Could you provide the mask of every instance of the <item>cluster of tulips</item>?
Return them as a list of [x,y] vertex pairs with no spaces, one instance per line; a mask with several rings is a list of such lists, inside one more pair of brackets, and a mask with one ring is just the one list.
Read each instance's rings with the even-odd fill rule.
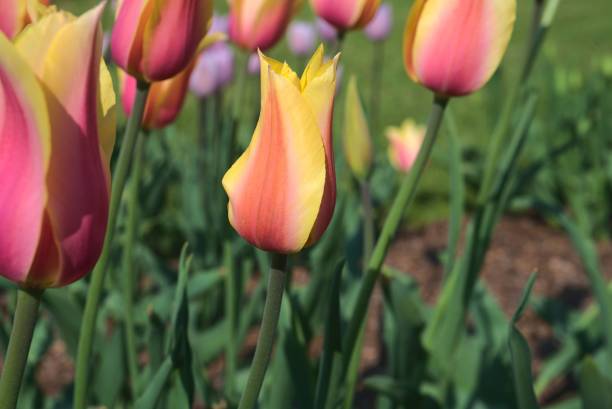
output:
[[[92,334],[122,196],[135,155],[144,143],[140,132],[163,127],[177,119],[188,89],[203,97],[232,81],[224,27],[211,29],[212,0],[119,0],[110,43],[110,56],[120,72],[121,101],[129,119],[112,175],[110,164],[115,147],[116,101],[111,75],[103,57],[103,34],[101,22],[106,2],[77,17],[43,1],[1,0],[0,32],[0,274],[18,285],[18,299],[11,337],[0,382],[0,408],[15,408],[41,295],[46,288],[66,286],[93,271],[79,341],[74,406],[80,409],[86,406]],[[255,406],[271,351],[282,296],[286,257],[316,243],[326,232],[336,206],[336,182],[333,145],[333,116],[342,39],[350,32],[367,26],[373,39],[383,38],[388,32],[390,9],[379,9],[379,0],[311,0],[312,9],[337,39],[338,54],[328,59],[319,46],[300,77],[289,65],[262,54],[283,36],[302,1],[297,0],[231,0],[226,34],[230,41],[248,53],[257,53],[261,85],[261,111],[249,146],[224,175],[222,183],[229,199],[228,214],[230,224],[249,244],[271,253],[272,269],[260,337],[240,409]],[[406,175],[365,269],[375,281],[391,240],[412,197],[432,149],[449,99],[475,92],[486,84],[501,63],[514,27],[516,0],[416,0],[406,21],[403,56],[408,77],[434,92],[433,110],[426,130],[410,121],[388,131],[391,160]],[[357,90],[357,81],[353,77],[347,86],[347,129],[344,140],[347,162],[358,179],[366,179],[371,167],[371,142]],[[313,37],[306,27],[294,26],[290,39],[298,50],[308,50]]]

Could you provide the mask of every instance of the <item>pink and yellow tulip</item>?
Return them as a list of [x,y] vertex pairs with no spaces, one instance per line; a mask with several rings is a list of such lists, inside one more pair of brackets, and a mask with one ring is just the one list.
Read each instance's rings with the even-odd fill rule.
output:
[[316,14],[339,30],[344,31],[363,28],[374,18],[380,4],[380,0],[311,0],[311,4]]
[[26,25],[38,20],[39,17],[45,13],[46,8],[49,4],[49,0],[0,0],[0,31],[10,38],[14,38]]
[[372,163],[372,142],[366,117],[359,94],[357,84],[357,80],[355,76],[350,77],[346,98],[345,115],[345,127],[343,135],[343,145],[345,154],[349,167],[354,175],[361,180],[366,179],[370,171]]
[[329,225],[335,207],[336,186],[332,139],[332,119],[338,57],[325,63],[322,45],[312,57],[301,78],[287,65],[260,54],[261,70],[261,113],[250,145],[224,176],[223,185],[229,197],[228,209],[230,222],[237,232],[251,244],[264,250],[282,253],[295,253],[319,240]]
[[111,50],[114,61],[125,71],[135,78],[149,82],[166,80],[179,74],[188,67],[209,27],[212,16],[212,0],[174,0],[170,1],[148,0],[122,0],[118,7],[117,17],[111,40]]
[[[148,95],[141,127],[145,130],[161,129],[167,126],[176,120],[184,104],[188,88],[190,77],[193,70],[193,63],[185,70],[172,78],[152,84]],[[120,71],[119,75],[121,87],[121,100],[124,111],[128,116],[131,115],[136,95],[137,87],[137,79]]]
[[102,4],[78,18],[64,12],[52,12],[25,29],[13,45],[0,33],[0,179],[0,274],[23,286],[34,288],[58,287],[69,284],[88,273],[99,257],[107,225],[110,190],[110,159],[115,137],[115,99],[110,74],[101,60],[102,32],[99,22],[103,9]]
[[231,41],[247,51],[265,50],[276,44],[281,38],[285,32],[291,19],[301,4],[301,0],[230,0],[229,25],[229,34]]
[[470,94],[485,85],[497,69],[505,53],[512,34],[516,15],[516,0],[417,0],[412,7],[406,26],[404,38],[404,55],[406,70],[412,79],[442,96],[460,96]]
[[417,157],[424,139],[426,130],[424,126],[417,125],[413,120],[407,118],[400,127],[389,127],[386,131],[386,136],[389,142],[388,155],[390,161],[394,168],[401,172],[408,173],[412,167]]

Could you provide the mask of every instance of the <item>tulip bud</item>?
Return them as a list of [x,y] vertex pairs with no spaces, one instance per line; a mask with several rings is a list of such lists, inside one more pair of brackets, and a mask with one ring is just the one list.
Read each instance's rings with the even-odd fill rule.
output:
[[237,232],[251,244],[264,250],[282,253],[295,253],[319,240],[329,225],[335,207],[336,187],[332,140],[332,118],[338,57],[324,63],[323,47],[320,47],[309,62],[301,78],[287,65],[260,54],[261,74],[261,111],[258,123],[249,146],[223,177],[223,186],[229,197],[228,209],[230,222]]
[[378,9],[380,0],[310,0],[312,6],[316,14],[339,30],[344,31],[355,29],[359,29],[365,26],[372,20]]
[[393,9],[390,3],[384,3],[379,8],[375,16],[365,28],[364,31],[367,36],[373,41],[383,41],[388,37],[391,31],[393,23]]
[[486,84],[498,67],[506,50],[512,34],[516,15],[516,0],[417,0],[412,7],[406,26],[404,38],[404,56],[406,69],[410,77],[416,82],[443,96],[460,96],[469,94],[479,89]]
[[389,147],[388,151],[389,159],[394,168],[401,172],[407,173],[412,167],[416,159],[424,139],[426,130],[424,126],[417,125],[413,120],[407,118],[400,127],[389,127],[386,132],[386,136],[389,142]]
[[301,56],[310,55],[314,49],[317,38],[317,34],[313,24],[302,21],[296,21],[289,25],[288,34],[288,42],[290,50],[297,56]]
[[[162,129],[176,120],[184,104],[190,77],[194,64],[176,76],[167,80],[152,83],[146,102],[142,125],[143,130]],[[131,114],[137,91],[137,80],[133,77],[120,70],[119,75],[121,90],[121,97],[123,109],[127,116]]]
[[278,42],[284,34],[291,19],[301,3],[301,0],[230,0],[229,27],[229,32],[230,38],[235,44],[248,51],[265,50],[270,48]]
[[2,32],[9,38],[13,38],[29,23],[37,21],[46,11],[45,6],[49,6],[49,0],[0,0],[0,32]]
[[372,160],[372,143],[368,125],[358,91],[356,78],[353,74],[349,81],[346,98],[345,115],[345,129],[343,135],[343,146],[348,164],[355,177],[361,180],[366,179],[370,171]]
[[115,98],[110,75],[101,58],[102,32],[99,22],[104,8],[102,4],[78,18],[64,12],[52,12],[24,30],[14,45],[0,34],[0,95],[4,96],[0,109],[0,147],[0,204],[0,274],[23,286],[33,288],[60,287],[81,278],[93,268],[101,252],[107,224],[110,193],[110,162],[115,136]]
[[148,0],[122,0],[118,8],[117,17],[111,40],[112,57],[118,66],[135,78],[150,82],[166,80],[175,76],[187,68],[196,53],[199,45],[206,33],[212,16],[212,0],[174,0],[170,1]]

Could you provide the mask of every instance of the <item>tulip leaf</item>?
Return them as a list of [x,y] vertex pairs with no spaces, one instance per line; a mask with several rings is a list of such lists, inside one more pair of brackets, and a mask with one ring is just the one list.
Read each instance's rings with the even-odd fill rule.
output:
[[518,407],[518,409],[535,409],[539,408],[533,387],[533,381],[531,369],[531,356],[528,344],[516,327],[516,324],[522,315],[525,308],[528,302],[537,274],[533,273],[529,279],[518,307],[513,316],[510,325],[508,342],[512,360],[512,365],[515,391]]
[[334,397],[329,392],[333,390],[337,381],[333,379],[334,365],[341,366],[341,351],[342,347],[341,334],[340,292],[340,286],[344,262],[340,262],[337,266],[332,281],[328,298],[324,337],[324,342],[321,360],[318,373],[315,397],[315,408],[327,408],[326,402],[330,401]]
[[172,372],[173,364],[172,358],[168,356],[157,371],[144,392],[135,403],[135,409],[154,409],[156,406],[161,395]]
[[586,357],[583,361],[579,372],[580,394],[583,408],[594,409],[608,409],[612,407],[612,380],[605,376],[591,357]]

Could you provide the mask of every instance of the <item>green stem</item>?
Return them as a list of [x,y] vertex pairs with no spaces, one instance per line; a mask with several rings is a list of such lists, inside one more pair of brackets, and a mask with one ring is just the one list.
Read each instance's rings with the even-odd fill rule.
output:
[[239,303],[237,301],[236,275],[235,266],[232,249],[231,241],[227,241],[224,245],[224,264],[226,277],[225,284],[225,300],[226,318],[229,324],[228,338],[226,342],[225,360],[226,362],[225,387],[226,393],[229,397],[233,395],[235,382],[234,381],[237,365],[237,340],[238,322],[237,307]]
[[12,409],[16,408],[22,381],[26,365],[33,334],[37,319],[42,290],[30,290],[19,288],[17,295],[17,302],[11,334],[0,381],[0,409]]
[[505,103],[499,120],[492,136],[485,162],[485,166],[483,180],[480,188],[478,200],[481,205],[488,201],[493,185],[499,159],[505,141],[511,125],[512,116],[520,96],[531,75],[536,60],[553,18],[556,12],[559,0],[550,0],[543,10],[536,11],[540,15],[533,18],[539,18],[537,28],[534,28],[529,43],[525,57],[525,61],[516,85],[512,88],[511,92]]
[[256,348],[245,390],[239,405],[238,409],[251,409],[255,407],[264,378],[270,358],[272,350],[281,307],[283,292],[285,284],[287,259],[286,255],[271,254],[271,266],[269,278],[267,294],[260,331]]
[[411,171],[406,175],[396,196],[390,211],[386,219],[381,233],[376,243],[367,271],[360,288],[356,304],[348,327],[343,350],[344,364],[343,377],[344,377],[352,356],[362,323],[366,316],[370,298],[377,280],[389,246],[402,220],[403,215],[414,197],[417,187],[436,141],[448,100],[442,97],[436,96],[433,105],[428,124],[427,132],[416,161]]
[[78,345],[75,375],[74,409],[85,409],[87,402],[87,395],[89,383],[89,373],[93,340],[96,325],[98,308],[106,272],[110,258],[110,252],[122,195],[126,182],[137,136],[140,129],[150,85],[139,81],[137,93],[132,112],[127,125],[123,142],[117,163],[114,171],[107,230],[102,251],[98,262],[93,271],[86,302]]
[[134,259],[134,249],[138,234],[139,198],[139,188],[142,175],[144,148],[144,139],[140,133],[135,146],[133,168],[127,200],[127,216],[123,260],[123,284],[124,318],[126,350],[131,394],[132,399],[138,398],[138,390],[139,380],[136,340],[133,316],[134,313],[133,302],[136,273]]
[[364,272],[367,268],[367,265],[371,256],[374,244],[374,225],[372,201],[369,183],[367,180],[362,180],[360,184],[363,218],[363,248]]

